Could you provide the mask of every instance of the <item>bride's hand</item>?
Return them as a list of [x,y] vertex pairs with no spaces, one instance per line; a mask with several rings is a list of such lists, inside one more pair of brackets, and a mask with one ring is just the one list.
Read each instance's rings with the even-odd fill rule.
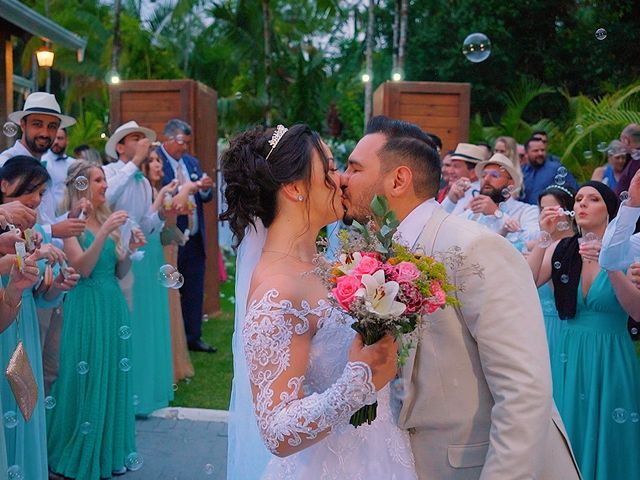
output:
[[349,362],[364,362],[370,366],[372,373],[372,380],[377,390],[381,389],[395,377],[397,372],[397,346],[394,340],[390,335],[386,335],[380,340],[372,345],[364,345],[362,338],[358,333],[354,339],[349,354]]

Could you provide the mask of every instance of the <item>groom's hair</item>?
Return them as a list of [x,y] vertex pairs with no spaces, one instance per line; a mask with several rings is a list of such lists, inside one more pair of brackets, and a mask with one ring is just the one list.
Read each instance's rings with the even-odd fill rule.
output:
[[437,193],[440,185],[441,163],[436,146],[431,137],[416,125],[405,121],[392,119],[384,116],[375,116],[367,123],[366,134],[372,134],[379,133],[384,135],[387,140],[385,144],[377,153],[381,161],[383,174],[401,165],[405,165],[411,169],[413,176],[413,185],[416,196],[423,199],[434,197]]

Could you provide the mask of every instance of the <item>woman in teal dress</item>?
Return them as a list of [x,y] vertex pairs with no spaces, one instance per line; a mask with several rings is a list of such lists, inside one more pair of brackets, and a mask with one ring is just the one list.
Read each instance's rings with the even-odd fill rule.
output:
[[[147,236],[147,244],[138,250],[145,252],[141,261],[133,262],[132,267],[134,276],[133,291],[133,309],[131,322],[132,330],[132,357],[133,389],[136,396],[136,415],[147,416],[155,410],[168,406],[173,397],[173,372],[170,327],[169,300],[167,288],[161,285],[158,280],[158,271],[165,262],[160,237],[160,230]],[[169,194],[178,185],[172,184],[163,187],[158,194],[154,187],[159,184],[162,177],[162,163],[156,151],[151,151],[147,160],[141,165],[141,169],[154,189],[153,209],[158,210],[162,209],[165,192]]]
[[[598,265],[599,240],[603,235],[609,220],[615,217],[617,210],[617,197],[606,185],[591,180],[578,189],[575,200],[576,222],[582,234],[556,242],[546,249],[539,248],[531,254],[539,259],[538,284],[553,280],[555,301],[559,316],[563,323],[551,362],[553,378],[554,398],[564,423],[582,474],[585,479],[611,480],[640,478],[640,457],[636,454],[640,449],[640,369],[633,344],[626,329],[627,316],[640,317],[640,292],[623,272],[607,272]],[[541,225],[547,232],[550,225],[550,211],[546,209],[541,214]]]
[[[66,185],[65,201],[67,207],[86,194],[92,207],[87,214],[87,228],[80,237],[65,239],[65,252],[70,262],[82,276],[77,286],[68,296],[65,302],[65,316],[61,338],[59,375],[52,387],[52,395],[57,401],[56,407],[48,412],[48,441],[50,470],[73,479],[99,479],[126,472],[127,467],[137,467],[141,460],[135,450],[135,424],[133,395],[131,384],[130,336],[131,330],[127,305],[117,280],[126,274],[130,266],[128,256],[120,244],[119,229],[128,219],[125,211],[110,213],[106,205],[105,196],[107,185],[102,168],[84,161],[78,161],[70,167]],[[87,178],[90,187],[84,192],[77,191],[74,181],[80,176]]]
[[[38,389],[37,402],[29,420],[25,419],[17,404],[14,394],[5,376],[0,381],[0,396],[2,403],[7,460],[8,467],[22,474],[25,479],[42,479],[48,476],[43,372],[42,367],[42,354],[36,305],[47,308],[56,307],[61,301],[63,292],[73,288],[79,276],[71,271],[67,279],[61,275],[57,266],[46,279],[40,282],[37,288],[23,290],[22,302],[15,321],[0,335],[0,365],[4,372],[16,347],[18,339],[22,340]],[[0,200],[3,204],[17,200],[29,208],[37,209],[49,178],[47,171],[36,159],[25,156],[17,156],[8,160],[0,171]],[[52,266],[63,262],[64,253],[50,244],[48,236],[36,225],[31,229],[37,231],[43,242],[29,258],[38,262],[39,276],[44,275],[48,263]],[[15,255],[5,255],[0,261],[3,287],[10,288],[9,273],[15,261]]]
[[[573,211],[575,191],[569,187],[561,185],[554,184],[549,186],[541,192],[538,198],[538,205],[541,211],[545,208],[552,207],[558,209],[558,213],[551,219],[551,228],[550,233],[553,241],[557,241],[575,235],[576,231],[575,223],[572,217],[559,213],[560,209],[567,211]],[[541,304],[549,349],[550,357],[554,354],[556,341],[563,323],[559,319],[555,304],[553,288],[550,281],[538,288],[538,292]]]

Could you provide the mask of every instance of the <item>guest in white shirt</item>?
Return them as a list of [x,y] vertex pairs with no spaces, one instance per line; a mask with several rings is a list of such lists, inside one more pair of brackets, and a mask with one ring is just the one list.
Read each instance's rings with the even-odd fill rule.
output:
[[107,143],[105,149],[107,156],[118,160],[104,166],[104,170],[108,185],[106,196],[108,204],[113,211],[126,210],[131,220],[138,224],[144,234],[148,235],[161,228],[164,220],[162,210],[156,211],[152,208],[153,198],[151,185],[140,170],[140,166],[149,154],[152,142],[156,139],[155,131],[140,126],[133,120],[118,127]]
[[477,164],[475,168],[477,174],[480,179],[480,190],[478,195],[472,199],[465,214],[466,218],[477,221],[498,234],[505,236],[509,233],[518,232],[525,238],[532,238],[539,230],[538,220],[539,212],[538,207],[518,201],[512,196],[520,190],[522,183],[522,177],[510,159],[502,154],[493,155],[488,161]]
[[442,202],[442,206],[445,211],[457,215],[461,215],[473,197],[473,192],[478,192],[480,187],[475,170],[476,164],[484,160],[485,152],[483,148],[475,145],[464,143],[459,143],[454,152],[450,157],[451,161],[451,166],[449,170],[449,178],[451,186],[447,195]]

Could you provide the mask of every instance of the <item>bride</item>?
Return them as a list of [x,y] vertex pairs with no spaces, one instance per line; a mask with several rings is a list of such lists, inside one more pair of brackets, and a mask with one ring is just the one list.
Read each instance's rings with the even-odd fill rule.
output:
[[[222,159],[227,208],[220,218],[228,221],[239,244],[236,287],[236,330],[234,336],[234,379],[229,422],[228,479],[368,478],[415,479],[416,475],[407,433],[396,427],[391,413],[388,383],[396,374],[396,346],[389,336],[370,346],[364,346],[360,337],[349,327],[353,320],[327,302],[327,290],[312,272],[318,233],[322,227],[343,217],[338,174],[330,151],[317,134],[304,125],[296,125],[287,130],[281,126],[274,130],[257,129],[243,133],[232,140]],[[349,424],[349,417],[362,406],[378,399],[378,418],[371,424],[355,428]],[[263,446],[254,451],[259,437]]]

